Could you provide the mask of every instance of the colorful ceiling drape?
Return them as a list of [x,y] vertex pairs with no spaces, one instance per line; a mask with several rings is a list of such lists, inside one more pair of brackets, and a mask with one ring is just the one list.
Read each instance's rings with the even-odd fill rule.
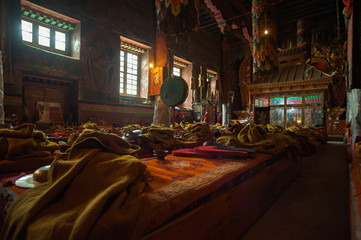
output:
[[166,33],[176,34],[180,33],[189,32],[196,28],[199,24],[199,16],[200,0],[155,0],[156,11],[157,17],[157,30],[162,31]]
[[[226,20],[223,18],[222,14],[218,8],[213,4],[211,0],[204,0],[205,3],[208,9],[209,8],[211,10],[214,15],[215,18],[222,33],[224,32],[226,24],[227,24]],[[252,49],[252,37],[249,35],[247,27],[245,23],[243,21],[240,27],[233,22],[231,26],[230,25],[231,29],[235,29],[242,28],[242,32],[244,37],[249,43],[249,44]]]
[[[265,0],[252,0],[252,17],[253,39],[253,47],[252,51],[253,55],[253,73],[258,74],[276,69],[277,63],[278,52],[277,51],[276,42],[274,38],[276,34],[274,25],[270,16],[270,12],[266,8]],[[268,29],[269,33],[267,34],[264,33],[265,29]]]

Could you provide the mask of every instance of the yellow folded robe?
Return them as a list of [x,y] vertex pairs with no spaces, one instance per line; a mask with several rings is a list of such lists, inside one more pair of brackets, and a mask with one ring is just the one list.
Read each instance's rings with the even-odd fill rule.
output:
[[36,125],[28,123],[26,124],[24,124],[13,129],[9,129],[5,128],[4,129],[0,129],[0,137],[5,137],[24,138],[28,138],[33,136],[33,131]]
[[180,148],[184,146],[184,143],[174,137],[174,130],[169,128],[161,127],[149,127],[151,128],[147,129],[148,133],[143,134],[151,141],[147,143],[155,150],[170,149],[176,149]]
[[41,141],[43,142],[37,141],[33,138],[18,138],[8,137],[4,139],[6,140],[1,140],[7,148],[8,149],[2,149],[1,147],[0,156],[10,160],[18,159],[22,159],[38,157],[49,157],[55,151],[59,148],[58,144],[47,140]]
[[209,141],[213,140],[214,136],[214,134],[210,131],[208,126],[200,125],[196,125],[187,129],[188,132],[184,134],[184,137],[189,140],[196,141],[200,141],[198,142],[205,141]]
[[260,125],[247,125],[236,135],[226,135],[222,136],[217,139],[217,143],[236,147],[245,148],[251,148],[256,150],[257,152],[273,154],[280,154],[288,148],[292,150],[296,155],[308,155],[312,154],[315,150],[315,146],[307,140],[308,138],[289,131],[280,131],[273,134],[269,134],[266,130],[266,126]]
[[27,191],[14,202],[7,214],[3,228],[0,234],[0,239],[35,239],[39,240],[46,239],[56,240],[71,239],[138,239],[145,229],[150,219],[150,203],[142,192],[145,186],[148,172],[144,163],[138,159],[128,154],[136,151],[126,141],[115,135],[89,130],[82,133],[65,153],[59,154],[51,165],[48,176],[49,182],[45,183]]

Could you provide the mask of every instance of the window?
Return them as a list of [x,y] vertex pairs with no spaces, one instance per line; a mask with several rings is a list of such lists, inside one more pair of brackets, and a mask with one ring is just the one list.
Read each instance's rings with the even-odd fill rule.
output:
[[302,107],[287,107],[286,110],[286,124],[290,123],[291,124],[302,126]]
[[121,50],[120,53],[120,88],[119,90],[120,94],[137,96],[138,94],[138,76],[139,76],[138,72],[139,58],[137,54]]
[[22,39],[24,43],[44,49],[56,52],[63,54],[68,55],[69,49],[68,37],[69,33],[53,27],[51,26],[43,25],[37,22],[33,22],[26,19],[22,19],[21,22],[22,35]]
[[173,66],[173,75],[176,76],[182,77],[182,70],[187,67],[187,65],[191,64],[191,63],[179,57],[175,56],[174,55]]
[[50,29],[45,27],[39,26],[39,30],[38,33],[39,31],[38,40],[38,44],[46,47],[50,47]]
[[55,49],[61,50],[64,51],[66,50],[66,34],[58,31],[55,31]]
[[302,104],[303,100],[302,102],[302,95],[290,95],[288,96],[287,97],[287,105]]
[[67,56],[71,56],[77,59],[80,59],[80,51],[81,25],[80,21],[69,16],[63,15],[62,13],[49,9],[26,0],[21,0],[21,10],[20,8],[21,16],[21,25],[22,43],[29,46]]
[[33,42],[33,24],[30,22],[23,20],[21,20],[22,36],[22,40],[28,42]]
[[268,107],[268,97],[259,97],[255,98],[255,106],[258,107]]
[[173,67],[173,75],[175,76],[177,76],[181,77],[181,69],[177,67]]
[[270,102],[271,105],[284,105],[284,96],[273,96],[269,99],[271,99]]
[[[297,93],[283,94],[281,93],[277,94],[273,94],[269,96],[270,101],[270,124],[282,125],[290,123],[291,124],[295,124],[301,126],[310,126],[321,125],[324,121],[324,115],[323,111],[324,103],[324,92],[301,92]],[[268,96],[266,95],[264,96],[255,96],[254,101],[255,107],[262,107],[267,106],[268,102],[267,103]]]
[[306,106],[304,109],[304,114],[305,126],[311,126],[322,125],[323,121],[323,117],[322,106],[320,105],[315,105],[313,106]]
[[319,94],[309,94],[305,95],[305,103],[307,104],[322,103],[323,101],[322,96]]
[[270,112],[270,124],[275,125],[283,126],[284,124],[284,108],[282,107],[271,107]]

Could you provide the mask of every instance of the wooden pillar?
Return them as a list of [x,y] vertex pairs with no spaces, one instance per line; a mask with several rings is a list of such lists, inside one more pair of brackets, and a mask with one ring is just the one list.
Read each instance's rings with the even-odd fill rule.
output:
[[[155,66],[158,67],[162,67],[168,70],[163,72],[163,78],[162,83],[169,75],[169,63],[169,58],[167,44],[167,34],[163,33],[159,33],[156,37],[156,58]],[[155,103],[153,120],[153,124],[157,124],[155,125],[162,124],[169,125],[170,123],[169,107],[162,102],[160,95],[156,95],[155,98]]]
[[200,68],[198,63],[197,62],[193,62],[192,65],[192,73],[193,81],[192,85],[193,89],[193,102],[195,103],[199,103],[201,102],[200,95],[199,80]]
[[153,123],[157,125],[160,124],[170,125],[170,107],[164,104],[159,94],[155,98],[155,106],[154,110]]

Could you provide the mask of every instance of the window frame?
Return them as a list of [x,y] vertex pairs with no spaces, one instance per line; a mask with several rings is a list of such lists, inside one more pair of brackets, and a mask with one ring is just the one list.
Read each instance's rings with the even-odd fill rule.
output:
[[[22,35],[23,31],[21,25],[21,40],[23,44],[35,47],[40,49],[59,54],[67,56],[70,56],[70,47],[71,49],[70,41],[71,35],[70,31],[64,30],[61,29],[53,26],[53,25],[40,22],[24,16],[23,17],[22,15],[21,20],[32,23],[32,42],[24,41]],[[39,26],[44,27],[50,29],[50,47],[49,47],[39,44]],[[56,31],[65,34],[65,51],[60,50],[55,48],[55,33]],[[19,23],[22,25],[22,22]]]
[[[252,103],[254,108],[258,106],[256,104],[257,98],[267,98],[267,96],[269,100],[270,114],[270,122],[272,118],[271,111],[277,108],[284,108],[284,118],[283,122],[285,127],[288,122],[287,114],[287,110],[293,108],[298,109],[296,108],[301,108],[301,123],[296,124],[301,126],[305,126],[306,120],[306,116],[305,114],[306,108],[321,107],[321,118],[319,121],[325,124],[325,116],[324,109],[325,105],[324,100],[325,93],[322,91],[313,90],[315,91],[304,91],[298,92],[282,93],[267,94],[253,95]],[[294,103],[287,103],[289,97],[297,97],[301,97],[302,102]],[[306,102],[306,96],[315,96],[319,100],[315,102]],[[283,98],[283,104],[276,104],[272,102],[272,98]],[[266,105],[262,107],[267,107]]]
[[[140,85],[141,75],[140,77],[141,71],[141,54],[133,51],[128,50],[121,48],[119,54],[119,94],[122,98],[122,96],[133,97],[138,98],[140,95]],[[136,95],[126,93],[127,80],[126,75],[127,77],[127,64],[128,58],[126,57],[128,53],[132,54],[137,55],[137,91]],[[121,51],[124,51],[124,67],[123,78],[124,80],[123,85],[124,93],[120,93],[120,81],[121,73],[120,69],[121,57]]]
[[[182,75],[182,68],[177,66],[173,66],[173,74],[174,76],[178,76],[181,77]],[[179,69],[179,75],[175,75],[174,73],[174,69]]]

